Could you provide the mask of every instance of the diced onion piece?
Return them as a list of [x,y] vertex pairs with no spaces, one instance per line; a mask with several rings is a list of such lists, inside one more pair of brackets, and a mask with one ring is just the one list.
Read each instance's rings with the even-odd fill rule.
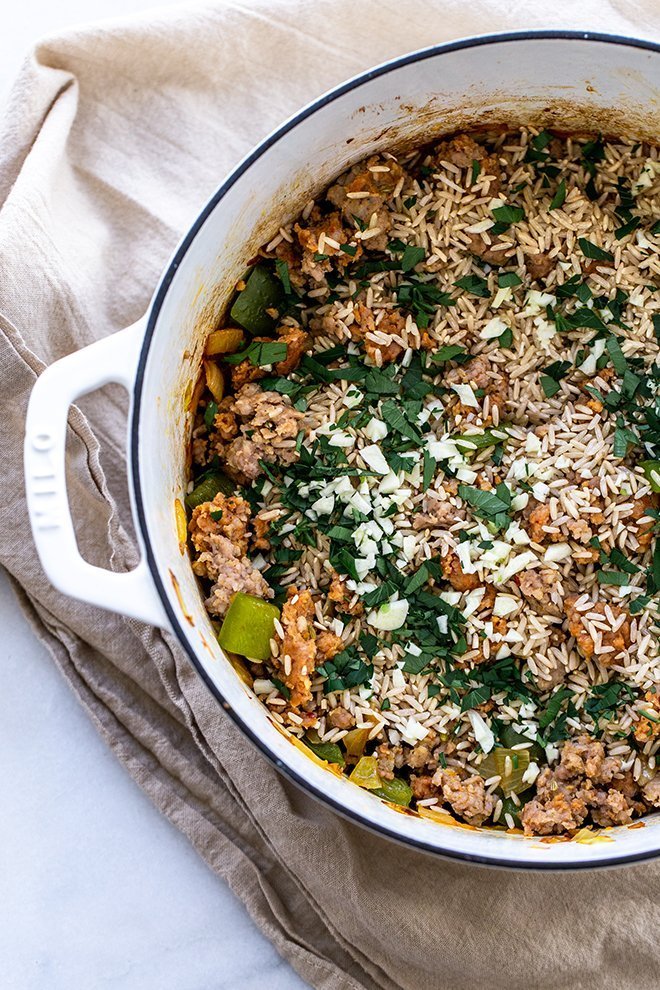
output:
[[412,745],[424,739],[428,734],[428,730],[423,726],[411,715],[401,730],[401,734],[404,741]]
[[542,445],[539,437],[533,432],[528,432],[525,443],[525,449],[528,454],[535,456],[540,455]]
[[514,596],[503,594],[497,594],[493,606],[493,615],[500,617],[504,617],[511,614],[516,611],[520,604],[520,600]]
[[485,340],[498,338],[510,327],[499,317],[493,317],[479,333],[479,337]]
[[473,389],[469,384],[458,384],[450,386],[457,394],[461,402],[464,406],[478,409],[479,405]]
[[329,515],[333,512],[335,504],[335,497],[332,495],[325,495],[316,500],[311,506],[312,510],[319,515]]
[[476,742],[480,745],[483,751],[487,754],[493,748],[495,741],[493,733],[481,715],[473,710],[469,710],[468,716],[471,723]]
[[354,408],[360,405],[364,397],[360,391],[353,387],[348,389],[343,398],[343,405],[348,408]]
[[360,456],[368,468],[384,476],[388,475],[390,471],[389,466],[380,448],[374,444],[360,449]]
[[527,551],[512,558],[507,564],[500,568],[494,573],[493,580],[495,584],[503,584],[516,574],[525,569],[536,560],[535,554],[531,551]]
[[452,606],[456,606],[459,602],[462,594],[458,591],[443,591],[438,595],[443,601]]
[[570,545],[567,543],[557,543],[551,545],[546,551],[544,557],[544,562],[559,562],[571,556],[572,552]]
[[464,604],[461,610],[462,614],[467,617],[473,614],[478,608],[485,594],[485,587],[480,587],[470,591],[466,594]]
[[328,434],[328,444],[332,447],[339,447],[347,449],[353,446],[355,442],[355,436],[339,429]]
[[513,497],[511,504],[511,509],[515,512],[520,511],[526,507],[529,501],[529,493],[525,492],[522,492]]
[[606,339],[595,340],[592,348],[584,361],[577,369],[587,376],[593,376],[597,370],[597,362],[604,352],[606,347]]
[[392,494],[397,493],[401,486],[401,482],[397,474],[393,472],[389,472],[380,483],[377,490],[382,494]]
[[367,617],[367,623],[382,631],[391,631],[399,628],[404,625],[409,611],[409,602],[405,599],[401,599],[383,603],[378,609],[372,610]]
[[385,438],[388,433],[388,428],[385,422],[375,417],[372,417],[363,429],[364,435],[369,439],[376,442]]

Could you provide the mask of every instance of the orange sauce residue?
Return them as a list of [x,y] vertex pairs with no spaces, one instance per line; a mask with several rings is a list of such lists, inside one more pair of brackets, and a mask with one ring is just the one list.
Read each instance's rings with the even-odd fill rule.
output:
[[178,580],[170,568],[169,570],[170,578],[182,612],[185,618],[191,626],[195,625],[193,618],[186,609]]

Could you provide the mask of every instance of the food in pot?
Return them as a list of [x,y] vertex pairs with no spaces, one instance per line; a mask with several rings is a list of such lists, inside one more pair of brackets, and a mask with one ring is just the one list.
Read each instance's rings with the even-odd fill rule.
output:
[[660,804],[656,757],[660,742],[660,668],[657,615],[660,586],[660,404],[657,397],[660,326],[660,160],[657,149],[640,143],[521,130],[514,133],[461,134],[402,156],[381,153],[353,166],[266,245],[238,285],[225,321],[208,338],[204,367],[206,388],[196,414],[192,443],[194,476],[187,499],[193,564],[223,647],[246,658],[256,691],[273,718],[337,771],[384,800],[427,814],[448,810],[468,825],[515,829],[536,835],[570,835],[584,826],[626,825]]

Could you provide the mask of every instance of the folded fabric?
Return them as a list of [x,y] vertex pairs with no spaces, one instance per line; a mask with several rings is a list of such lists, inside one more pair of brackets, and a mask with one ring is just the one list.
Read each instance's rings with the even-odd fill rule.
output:
[[[400,848],[341,819],[281,778],[226,718],[173,640],[155,630],[64,598],[49,585],[40,568],[30,536],[23,490],[21,451],[25,408],[35,377],[53,360],[136,320],[144,311],[169,253],[228,169],[258,140],[306,101],[358,71],[408,50],[470,34],[526,28],[575,27],[660,38],[660,7],[651,0],[583,0],[582,4],[443,0],[336,0],[323,4],[299,0],[229,2],[164,9],[147,16],[80,30],[39,43],[14,87],[0,142],[0,343],[3,373],[0,467],[6,524],[0,534],[0,561],[12,576],[22,606],[96,726],[133,777],[247,905],[256,923],[311,986],[328,990],[431,987],[446,990],[651,988],[658,985],[658,863],[611,872],[530,875],[458,865]],[[69,477],[80,545],[87,560],[122,571],[136,561],[125,481],[124,446],[126,396],[111,386],[87,398],[70,416]]]

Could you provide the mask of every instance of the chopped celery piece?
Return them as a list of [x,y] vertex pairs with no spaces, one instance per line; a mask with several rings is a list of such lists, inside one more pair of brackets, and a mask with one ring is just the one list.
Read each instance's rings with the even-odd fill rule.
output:
[[396,777],[391,780],[383,780],[381,788],[374,789],[373,793],[386,800],[405,807],[409,806],[413,793],[409,785],[402,779]]
[[221,492],[226,495],[234,494],[237,486],[224,474],[220,472],[212,472],[203,476],[193,490],[187,495],[185,500],[188,507],[192,509],[208,501],[212,501],[215,496]]
[[362,756],[351,773],[349,779],[359,786],[369,790],[375,790],[383,787],[383,782],[378,773],[378,769],[377,758],[373,756]]
[[478,767],[478,771],[485,780],[497,775],[501,777],[499,787],[504,795],[508,797],[512,793],[519,793],[527,789],[530,785],[522,780],[523,775],[531,762],[528,750],[514,750],[501,747],[493,750],[487,755]]
[[238,295],[230,311],[231,318],[247,331],[253,334],[266,334],[273,331],[276,322],[265,310],[279,307],[284,297],[282,284],[268,269],[261,265],[256,265],[246,279],[246,287]]
[[[508,723],[502,729],[500,736],[501,743],[507,748],[511,748],[522,743],[530,743],[531,740],[526,736],[518,732]],[[545,755],[543,747],[537,742],[532,742],[532,745],[528,747],[527,751],[530,756],[530,760],[535,762],[544,761]]]
[[260,598],[237,591],[233,598],[218,635],[219,645],[225,649],[249,658],[262,661],[271,658],[270,641],[274,633],[274,620],[279,618],[280,612],[278,608]]
[[653,491],[657,493],[660,492],[660,460],[646,460],[640,463],[646,477],[650,484]]
[[371,730],[367,728],[358,729],[356,728],[347,732],[341,741],[348,755],[352,757],[361,757],[364,751]]
[[306,738],[302,741],[317,757],[330,763],[336,764],[341,767],[345,767],[345,760],[339,745],[332,743],[315,743]]

